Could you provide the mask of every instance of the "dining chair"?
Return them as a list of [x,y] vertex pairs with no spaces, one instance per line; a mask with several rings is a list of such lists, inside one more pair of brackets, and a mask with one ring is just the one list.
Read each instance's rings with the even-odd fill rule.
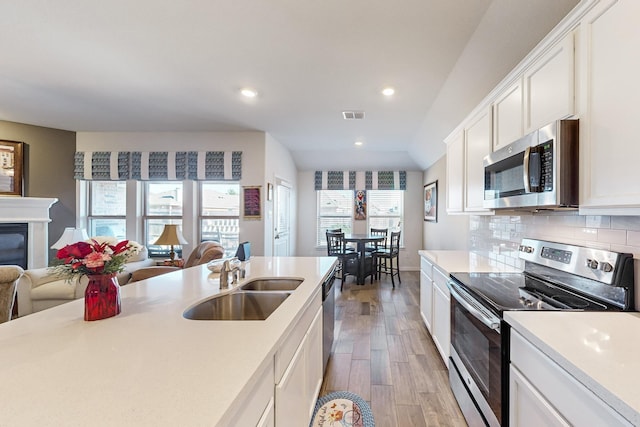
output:
[[375,242],[367,247],[366,250],[372,254],[373,258],[373,269],[375,278],[378,279],[378,262],[380,261],[377,256],[377,251],[381,249],[387,249],[387,244],[388,228],[370,228],[370,235],[384,237],[384,239],[380,242]]
[[351,250],[346,247],[346,243],[344,239],[344,233],[326,231],[327,247],[327,252],[328,256],[336,256],[339,260],[338,271],[340,272],[341,286],[341,291],[342,291],[345,279],[349,274],[357,276],[358,264],[358,253]]
[[[401,231],[391,232],[388,248],[380,249],[376,252],[376,257],[378,260],[378,278],[383,273],[391,275],[392,284],[395,289],[394,275],[395,277],[397,275],[399,283],[401,284],[399,265],[399,259],[400,239]],[[395,260],[395,267],[394,264],[394,258]]]

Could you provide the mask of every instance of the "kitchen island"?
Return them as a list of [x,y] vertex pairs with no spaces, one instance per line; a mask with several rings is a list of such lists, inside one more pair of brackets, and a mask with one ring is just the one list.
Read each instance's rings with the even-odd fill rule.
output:
[[122,287],[122,314],[112,318],[91,322],[83,321],[84,300],[77,300],[0,325],[0,391],[3,397],[0,426],[39,426],[43,425],[94,426],[232,425],[248,406],[262,375],[273,376],[279,365],[277,354],[281,346],[288,346],[292,332],[306,313],[320,308],[320,285],[336,260],[330,257],[269,258],[254,257],[246,264],[247,275],[239,284],[261,277],[297,277],[305,280],[265,321],[201,321],[184,319],[183,312],[201,300],[233,290],[220,290],[219,275],[212,273],[203,265],[159,276]]

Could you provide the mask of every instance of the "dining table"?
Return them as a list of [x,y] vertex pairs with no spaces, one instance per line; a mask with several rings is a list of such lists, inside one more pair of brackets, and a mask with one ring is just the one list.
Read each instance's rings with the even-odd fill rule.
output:
[[366,252],[366,245],[369,243],[381,242],[385,240],[385,236],[368,234],[345,234],[344,237],[345,242],[350,243],[357,243],[357,251],[359,255],[359,259],[357,277],[357,285],[363,285],[366,277],[369,274],[374,274],[373,270],[376,266],[371,265],[371,271],[367,272],[365,260]]

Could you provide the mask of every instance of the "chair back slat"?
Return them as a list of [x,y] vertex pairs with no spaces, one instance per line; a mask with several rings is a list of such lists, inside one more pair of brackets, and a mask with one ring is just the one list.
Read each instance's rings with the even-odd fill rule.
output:
[[338,232],[334,232],[326,231],[327,245],[327,250],[328,256],[332,256],[341,255],[345,253],[346,245],[344,238],[344,233]]
[[397,232],[393,232],[391,233],[390,242],[390,251],[391,253],[395,253],[399,252],[400,246],[400,237],[401,233],[402,232],[398,231]]
[[384,240],[375,243],[374,245],[376,249],[383,248],[381,249],[386,249],[387,247],[387,242],[388,230],[387,228],[381,229],[375,228],[371,228],[369,233],[373,236],[380,236],[384,237]]

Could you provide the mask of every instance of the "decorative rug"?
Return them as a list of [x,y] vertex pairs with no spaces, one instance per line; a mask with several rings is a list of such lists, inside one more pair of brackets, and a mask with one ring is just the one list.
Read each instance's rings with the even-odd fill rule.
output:
[[314,411],[310,427],[375,427],[373,415],[369,406],[359,395],[345,391],[339,391],[330,393],[318,399]]

